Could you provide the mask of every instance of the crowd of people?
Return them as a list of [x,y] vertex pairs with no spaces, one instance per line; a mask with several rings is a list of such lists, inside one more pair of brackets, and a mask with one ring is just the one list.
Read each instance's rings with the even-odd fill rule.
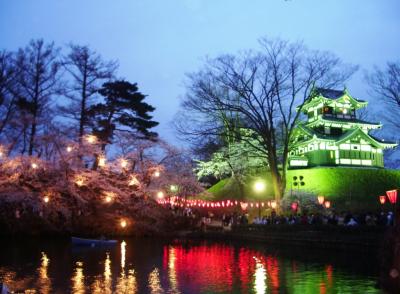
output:
[[362,225],[375,226],[389,226],[393,225],[394,219],[394,214],[390,210],[389,212],[371,213],[372,212],[355,214],[348,212],[324,214],[320,214],[316,213],[308,214],[305,213],[300,215],[278,216],[271,214],[270,216],[256,217],[253,220],[252,224],[260,225],[285,224],[320,225],[324,225],[328,224],[331,225],[354,226]]

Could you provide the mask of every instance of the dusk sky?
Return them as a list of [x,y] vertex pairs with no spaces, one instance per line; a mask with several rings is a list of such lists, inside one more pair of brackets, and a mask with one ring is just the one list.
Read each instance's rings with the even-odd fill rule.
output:
[[25,45],[33,38],[43,38],[46,42],[54,41],[60,47],[72,42],[89,46],[107,59],[116,59],[120,62],[119,76],[138,83],[140,90],[149,96],[149,102],[156,107],[155,119],[161,123],[157,130],[162,137],[173,143],[178,143],[170,123],[179,107],[179,97],[185,93],[183,82],[185,73],[198,70],[206,56],[213,57],[223,53],[235,53],[244,49],[257,49],[258,39],[264,36],[281,38],[293,41],[301,40],[312,49],[330,50],[348,63],[357,64],[362,68],[347,86],[354,97],[371,101],[370,106],[374,107],[373,98],[367,94],[368,87],[363,79],[364,71],[375,65],[382,66],[389,60],[399,60],[400,44],[400,1],[396,0],[290,0],[246,0],[128,0],[124,1],[76,0],[0,0],[0,48],[13,50]]

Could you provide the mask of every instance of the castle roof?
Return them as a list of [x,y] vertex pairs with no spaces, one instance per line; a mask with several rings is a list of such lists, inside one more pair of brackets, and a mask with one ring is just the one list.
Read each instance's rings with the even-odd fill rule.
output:
[[346,103],[350,103],[354,109],[358,109],[366,106],[369,103],[366,101],[353,98],[349,93],[346,88],[342,90],[330,89],[314,87],[311,91],[309,96],[303,105],[297,107],[297,110],[302,110],[305,114],[311,107],[321,107],[324,105],[333,106],[338,104],[340,105]]
[[353,138],[358,136],[370,142],[374,145],[378,147],[385,148],[392,148],[397,146],[398,143],[381,140],[363,132],[359,127],[351,129],[339,136],[332,135],[330,134],[326,134],[320,133],[308,127],[303,124],[299,124],[297,128],[298,131],[309,136],[309,139],[294,144],[299,145],[308,144],[312,141],[316,140],[323,141],[328,141],[337,144],[339,144],[352,139]]
[[346,124],[350,124],[354,126],[356,125],[359,126],[363,126],[369,129],[378,129],[382,127],[382,124],[377,122],[369,122],[367,121],[354,118],[350,119],[324,116],[319,116],[316,120],[312,121],[306,123],[309,127],[321,125],[330,126],[340,126]]
[[[322,96],[325,98],[336,100],[336,99],[340,98],[345,95],[349,95],[346,89],[340,90],[331,89],[321,88],[316,87],[315,89],[314,87],[315,94]],[[352,98],[358,102],[363,103],[367,101],[356,99],[352,97]]]

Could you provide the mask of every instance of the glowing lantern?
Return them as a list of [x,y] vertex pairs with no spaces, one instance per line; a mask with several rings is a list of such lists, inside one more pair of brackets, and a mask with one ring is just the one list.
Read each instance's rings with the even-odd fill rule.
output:
[[271,201],[271,208],[274,209],[277,207],[277,202],[275,201]]
[[297,202],[293,202],[291,205],[291,207],[293,211],[297,211],[298,205],[298,203]]
[[45,196],[44,198],[43,196],[43,201],[46,203],[48,203],[50,200],[49,196]]
[[178,186],[176,185],[170,185],[170,189],[172,193],[173,191],[175,194],[178,190]]
[[80,187],[84,185],[84,178],[81,176],[77,176],[75,180],[75,184]]
[[395,204],[397,201],[397,190],[389,190],[391,191],[387,191],[386,193],[389,200],[391,204]]
[[120,226],[123,228],[124,228],[128,225],[127,224],[126,220],[121,220],[120,222]]
[[238,201],[235,201],[235,205],[238,205]]
[[69,145],[66,149],[68,153],[72,152],[73,148],[70,146]]
[[93,144],[97,141],[97,137],[93,135],[88,135],[87,137],[86,135],[86,140],[89,144]]
[[381,205],[385,204],[386,200],[386,196],[382,195],[384,196],[379,196],[379,200],[380,204],[383,204]]
[[246,210],[248,206],[248,203],[242,202],[240,202],[240,203],[242,210]]
[[262,201],[261,206],[264,207],[265,205],[264,201],[263,203]]
[[139,181],[137,179],[134,175],[131,175],[128,185],[131,186],[135,186],[139,185]]
[[331,206],[331,202],[329,201],[325,201],[324,204],[325,208],[329,209]]
[[254,188],[256,192],[261,192],[265,190],[265,183],[260,181],[259,181],[254,184]]
[[120,163],[121,168],[125,169],[128,165],[128,161],[124,159],[122,159],[121,158]]
[[164,198],[164,193],[161,191],[160,190],[157,194],[157,197],[160,199]]
[[154,177],[160,177],[160,173],[157,169],[153,174]]
[[106,158],[104,156],[100,156],[98,159],[98,166],[103,167],[105,167],[106,163]]
[[113,199],[115,195],[113,192],[106,192],[105,195],[106,195],[105,199],[104,199],[106,203],[110,203]]
[[32,169],[37,169],[38,167],[39,166],[35,163],[32,163],[31,165]]
[[318,199],[318,203],[321,205],[323,205],[325,199],[324,196],[319,196],[317,197]]

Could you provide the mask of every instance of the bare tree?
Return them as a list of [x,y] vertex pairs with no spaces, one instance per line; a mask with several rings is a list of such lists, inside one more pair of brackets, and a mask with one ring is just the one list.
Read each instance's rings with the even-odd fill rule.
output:
[[101,56],[94,51],[90,50],[88,46],[82,46],[71,44],[70,47],[70,52],[64,59],[62,64],[71,77],[71,83],[68,84],[64,95],[70,99],[70,104],[68,105],[61,106],[62,113],[69,118],[70,118],[77,122],[77,137],[79,143],[82,144],[82,139],[90,125],[90,119],[88,115],[88,109],[94,102],[98,90],[104,82],[108,81],[113,77],[118,66],[115,61],[106,62],[102,60]]
[[52,97],[59,93],[60,64],[57,59],[58,59],[59,48],[55,48],[54,43],[45,44],[43,40],[32,40],[27,47],[18,50],[15,66],[18,74],[14,91],[17,96],[18,118],[22,123],[23,135],[23,145],[22,154],[27,151],[28,155],[33,155],[37,144],[36,140],[41,131],[41,127],[53,117],[49,108],[51,107]]
[[395,127],[400,130],[399,109],[400,111],[400,61],[396,62],[388,62],[385,68],[381,69],[377,67],[374,68],[373,72],[367,75],[367,80],[374,93],[379,97],[386,106],[390,115],[385,118]]
[[[303,103],[307,99],[314,84],[323,87],[331,88],[342,84],[354,73],[356,67],[344,65],[339,58],[328,52],[312,51],[308,49],[301,43],[292,43],[281,40],[262,39],[260,43],[262,49],[258,52],[248,51],[237,56],[231,55],[225,55],[208,61],[202,70],[188,75],[187,94],[184,98],[182,106],[188,120],[186,127],[188,135],[217,134],[227,128],[231,131],[250,144],[256,139],[259,143],[252,146],[264,154],[271,172],[275,198],[279,201],[285,190],[286,173],[291,136],[299,117]],[[239,116],[239,126],[236,119],[218,120],[222,114],[234,114],[229,117]],[[251,130],[252,137],[247,138],[240,133],[242,128]]]
[[13,53],[4,50],[0,52],[0,137],[11,119],[15,109],[15,96],[13,93],[13,89],[15,81],[16,75],[16,71],[14,65]]

